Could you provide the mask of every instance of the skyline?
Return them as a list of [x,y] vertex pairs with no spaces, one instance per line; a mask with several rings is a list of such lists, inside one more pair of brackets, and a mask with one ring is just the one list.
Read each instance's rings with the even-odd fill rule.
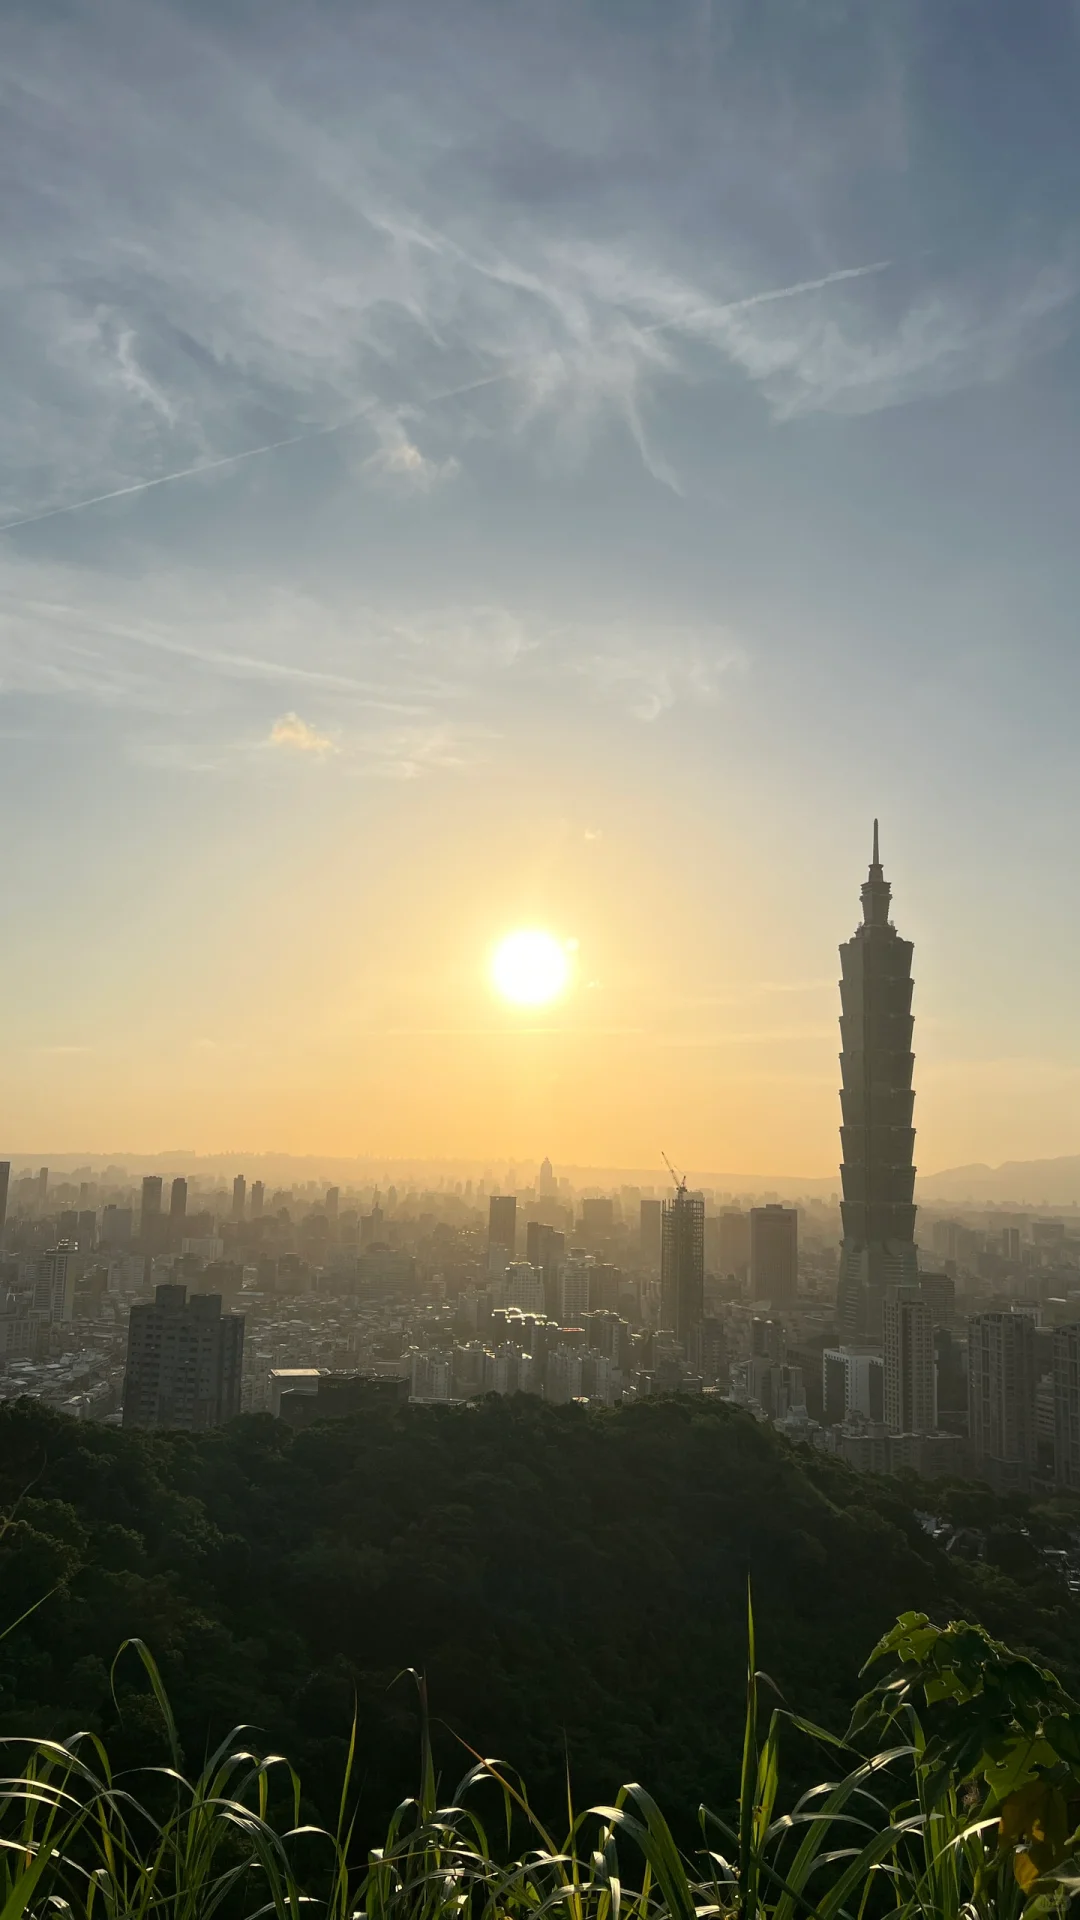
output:
[[[396,1159],[548,1153],[562,1165],[652,1166],[665,1146],[682,1164],[837,1180],[837,947],[850,933],[874,814],[915,963],[919,1167],[932,1170],[1080,1153],[1075,710],[1080,260],[1080,15],[1047,3],[934,4],[867,10],[844,0],[557,0],[543,12],[473,0],[395,4],[79,0],[68,8],[13,6],[0,24],[6,350],[0,372],[0,792],[7,820],[0,1138],[54,1153],[150,1152],[171,1142]],[[486,974],[493,947],[522,926],[577,944],[573,986],[543,1020],[495,1001]]]

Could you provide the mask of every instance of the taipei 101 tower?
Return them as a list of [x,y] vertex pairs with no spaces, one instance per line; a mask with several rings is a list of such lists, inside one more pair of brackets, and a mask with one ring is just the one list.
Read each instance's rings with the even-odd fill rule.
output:
[[918,1266],[915,1242],[913,1092],[912,943],[899,937],[889,918],[891,892],[879,860],[878,823],[874,820],[873,859],[862,891],[863,923],[841,948],[842,1208],[843,1233],[836,1312],[842,1341],[856,1344],[880,1343],[884,1294],[889,1286],[917,1283]]

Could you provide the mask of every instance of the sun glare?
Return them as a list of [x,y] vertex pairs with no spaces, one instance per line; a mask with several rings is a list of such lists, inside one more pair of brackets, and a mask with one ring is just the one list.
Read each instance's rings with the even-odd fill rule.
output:
[[569,948],[544,930],[520,929],[505,936],[495,950],[491,971],[493,983],[502,997],[515,1004],[523,1006],[539,1006],[554,1000],[566,987],[570,974]]

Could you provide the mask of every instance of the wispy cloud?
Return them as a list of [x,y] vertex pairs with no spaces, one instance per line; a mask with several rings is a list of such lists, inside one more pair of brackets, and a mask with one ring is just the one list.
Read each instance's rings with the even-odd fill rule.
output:
[[296,712],[289,712],[275,720],[270,730],[268,741],[269,746],[288,752],[323,757],[339,752],[338,744],[328,735],[304,720]]
[[[691,105],[693,167],[658,115],[646,43],[594,42],[570,9],[558,12],[565,43],[557,70],[533,25],[515,14],[493,30],[490,14],[463,0],[449,21],[423,6],[340,26],[326,13],[306,17],[302,61],[291,10],[269,3],[240,48],[227,12],[198,26],[181,5],[107,0],[58,24],[26,12],[4,23],[1,97],[10,225],[0,277],[9,319],[0,389],[6,517],[12,528],[278,454],[365,417],[377,443],[358,463],[372,480],[419,495],[456,474],[475,431],[575,457],[612,420],[632,437],[648,470],[677,489],[680,461],[654,418],[656,397],[672,379],[737,370],[781,420],[816,410],[858,413],[1003,374],[1069,324],[1080,275],[1068,238],[1038,252],[999,245],[973,268],[934,252],[857,247],[834,176],[844,160],[898,166],[896,84],[867,69],[883,103],[875,133],[873,87],[847,123],[836,111],[796,130],[801,177],[786,146],[769,148],[733,50],[711,68],[713,91]],[[775,244],[762,205],[797,212],[798,246]],[[592,107],[566,99],[563,77],[570,53]],[[477,397],[433,418],[438,394],[471,388]],[[723,178],[722,218],[702,202],[702,181]]]

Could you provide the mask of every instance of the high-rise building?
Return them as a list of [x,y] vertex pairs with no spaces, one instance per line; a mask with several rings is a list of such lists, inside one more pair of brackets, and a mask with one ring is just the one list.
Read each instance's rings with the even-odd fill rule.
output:
[[891,1433],[927,1433],[937,1431],[935,1354],[931,1303],[917,1288],[889,1287],[882,1307],[884,1424]]
[[662,1243],[662,1203],[655,1199],[642,1199],[640,1203],[640,1247],[642,1262],[648,1267],[659,1269],[661,1261]]
[[544,1280],[541,1271],[527,1261],[516,1261],[508,1264],[505,1276],[505,1306],[540,1315],[545,1312]]
[[919,1273],[919,1292],[929,1305],[934,1327],[951,1327],[955,1314],[955,1279],[943,1272],[924,1270]]
[[35,1312],[55,1322],[66,1322],[72,1319],[76,1270],[71,1247],[61,1246],[41,1254],[36,1262],[33,1307]]
[[0,1235],[2,1235],[6,1224],[10,1175],[10,1161],[0,1162]]
[[752,1297],[758,1300],[768,1300],[773,1307],[791,1304],[797,1297],[798,1257],[798,1209],[771,1204],[750,1209],[750,1272]]
[[514,1260],[516,1248],[516,1195],[491,1195],[489,1202],[489,1218],[488,1241],[489,1253],[495,1247],[501,1248],[509,1260]]
[[80,1209],[77,1214],[76,1239],[80,1252],[90,1251],[95,1246],[97,1235],[97,1220],[96,1209]]
[[565,1234],[539,1221],[528,1221],[526,1228],[526,1259],[542,1276],[544,1303],[543,1310],[550,1318],[559,1319],[561,1307],[559,1284],[560,1265],[565,1255]]
[[582,1201],[581,1233],[587,1245],[609,1237],[613,1233],[614,1223],[614,1211],[613,1200],[606,1196],[585,1198]]
[[827,1425],[841,1425],[855,1413],[874,1423],[882,1423],[884,1409],[883,1362],[881,1354],[839,1348],[824,1350],[822,1356],[824,1420]]
[[142,1182],[140,1228],[140,1233],[143,1250],[152,1253],[160,1250],[162,1243],[162,1192],[163,1184],[161,1176],[145,1176]]
[[41,1167],[37,1177],[37,1207],[39,1214],[44,1215],[46,1207],[49,1177],[49,1167]]
[[663,1202],[662,1217],[661,1289],[661,1317],[663,1327],[674,1334],[688,1356],[698,1336],[704,1314],[704,1232],[705,1202],[702,1196],[688,1193],[684,1182],[678,1188],[672,1200]]
[[889,919],[891,892],[879,860],[878,827],[875,820],[872,863],[861,893],[864,919],[854,936],[841,946],[842,1204],[843,1234],[836,1312],[843,1341],[874,1344],[881,1339],[882,1311],[887,1287],[917,1282],[917,1254],[915,1246],[914,1166],[911,942],[901,939]]
[[336,1222],[339,1215],[340,1189],[336,1186],[330,1186],[327,1191],[325,1201],[325,1209],[328,1220]]
[[721,1275],[732,1275],[741,1280],[745,1279],[750,1263],[750,1230],[749,1215],[741,1211],[726,1211],[719,1216],[717,1233],[718,1243],[718,1258]]
[[232,1198],[232,1218],[235,1223],[241,1221],[245,1218],[246,1196],[246,1179],[243,1174],[239,1174],[234,1178]]
[[989,1311],[972,1317],[968,1324],[968,1413],[971,1454],[976,1471],[999,1491],[1025,1490],[1037,1463],[1037,1429],[1036,1400],[1038,1377],[1035,1323],[1032,1317],[1023,1311]]
[[252,1184],[251,1197],[251,1214],[252,1220],[261,1217],[264,1207],[265,1188],[263,1180],[257,1180]]
[[170,1220],[174,1222],[183,1222],[187,1212],[188,1186],[187,1180],[182,1177],[177,1177],[172,1181],[170,1195]]
[[580,1326],[591,1305],[592,1278],[596,1265],[595,1256],[579,1248],[571,1248],[560,1270],[560,1320],[563,1327]]
[[206,1294],[188,1298],[185,1285],[158,1285],[154,1302],[133,1305],[130,1315],[122,1424],[126,1427],[171,1428],[200,1431],[215,1427],[239,1413],[244,1332],[243,1316],[221,1313],[221,1296]]
[[1060,1488],[1080,1492],[1080,1325],[1072,1324],[1055,1328],[1052,1347],[1055,1481]]
[[133,1219],[131,1208],[121,1208],[113,1204],[106,1204],[102,1210],[100,1240],[103,1247],[109,1249],[126,1249],[131,1244]]
[[777,1318],[754,1315],[751,1324],[751,1358],[765,1358],[781,1363],[786,1359],[786,1337],[784,1325]]
[[542,1198],[554,1197],[557,1192],[557,1183],[550,1158],[545,1157],[540,1168],[537,1187],[538,1195]]

